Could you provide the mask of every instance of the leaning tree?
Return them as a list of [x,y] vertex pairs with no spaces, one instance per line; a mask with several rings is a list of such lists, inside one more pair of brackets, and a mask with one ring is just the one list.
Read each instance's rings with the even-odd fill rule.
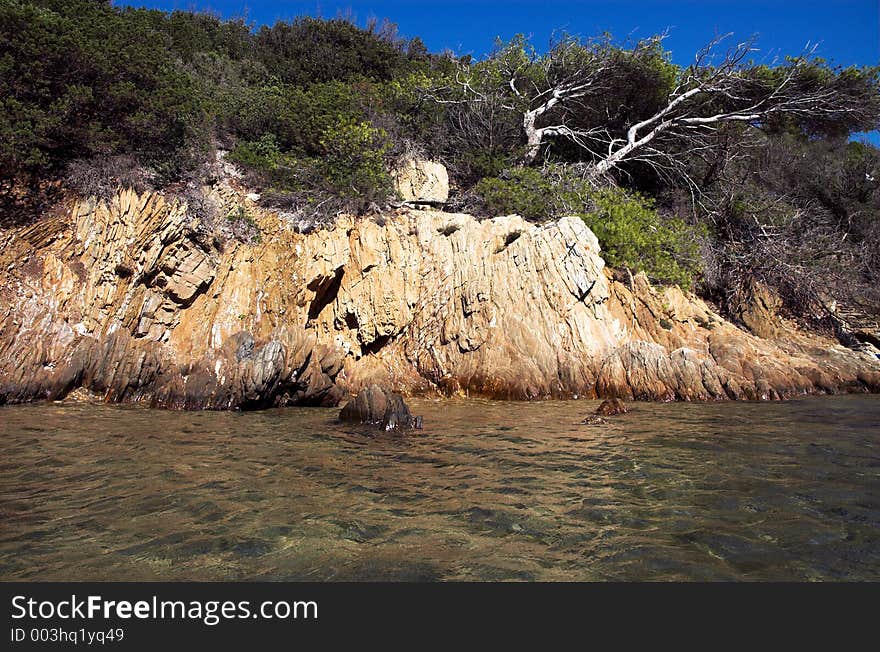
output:
[[814,49],[779,66],[753,65],[746,59],[754,49],[752,40],[739,43],[720,53],[716,49],[729,35],[715,39],[696,55],[694,63],[682,70],[664,106],[652,114],[629,125],[623,134],[608,136],[593,168],[596,174],[603,175],[626,161],[640,161],[661,169],[684,170],[677,153],[713,148],[719,130],[729,123],[742,123],[760,129],[786,120],[813,129],[837,128],[845,133],[858,128],[877,128],[880,109],[876,70],[859,70],[833,71],[810,57]]
[[[713,39],[685,69],[674,66],[660,47],[663,35],[642,41],[628,49],[613,46],[608,38],[586,41],[567,36],[540,55],[522,35],[499,47],[483,62],[462,61],[453,77],[424,91],[428,99],[451,106],[458,137],[473,140],[499,124],[518,124],[523,163],[530,164],[552,145],[567,142],[582,152],[591,177],[600,177],[628,162],[641,162],[664,174],[676,173],[687,176],[687,159],[718,147],[719,134],[729,135],[724,126],[736,123],[762,129],[788,121],[810,130],[836,128],[843,132],[877,128],[880,118],[880,97],[877,68],[834,70],[813,57],[815,47],[775,65],[756,65],[749,59],[755,51],[753,39],[722,47],[731,40],[729,34]],[[634,75],[633,70],[648,74]]]
[[608,88],[611,50],[607,42],[592,41],[587,43],[568,37],[553,45],[547,55],[539,55],[521,34],[506,44],[498,44],[495,51],[484,61],[462,60],[453,76],[424,89],[425,98],[446,106],[452,128],[458,131],[453,137],[474,141],[498,140],[500,136],[510,135],[511,125],[516,129],[515,138],[522,137],[524,148],[522,156],[523,162],[530,163],[537,159],[542,148],[555,137],[567,138],[585,148],[604,126],[582,128],[576,115],[586,110],[589,98]]

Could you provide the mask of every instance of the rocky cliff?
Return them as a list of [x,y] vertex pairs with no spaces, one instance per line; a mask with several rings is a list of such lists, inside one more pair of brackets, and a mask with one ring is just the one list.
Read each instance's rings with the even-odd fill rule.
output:
[[345,395],[376,382],[407,394],[442,392],[519,399],[610,396],[643,399],[768,399],[812,392],[880,391],[880,361],[870,354],[853,351],[779,321],[769,331],[776,339],[762,339],[728,323],[701,301],[675,288],[658,291],[638,276],[626,285],[612,280],[604,268],[597,240],[579,219],[567,218],[539,227],[513,215],[482,221],[466,215],[403,208],[375,218],[341,218],[333,229],[301,235],[282,218],[226,187],[211,190],[229,215],[248,215],[261,234],[247,243],[230,237],[160,194],[123,191],[107,202],[79,201],[28,226],[0,232],[0,403],[60,398],[81,387],[110,401],[143,402],[172,408],[254,408],[278,405],[334,405]]

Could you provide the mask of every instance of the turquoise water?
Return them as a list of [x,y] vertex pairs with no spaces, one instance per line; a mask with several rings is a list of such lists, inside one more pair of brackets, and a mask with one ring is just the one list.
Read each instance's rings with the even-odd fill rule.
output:
[[515,403],[468,400],[412,401],[413,412],[424,416],[425,429],[412,436],[368,436],[335,423],[335,409],[286,409],[252,413],[172,412],[82,403],[0,407],[0,580],[880,580],[880,396],[804,398],[784,403],[639,404],[602,427],[578,423],[597,406],[593,401]]

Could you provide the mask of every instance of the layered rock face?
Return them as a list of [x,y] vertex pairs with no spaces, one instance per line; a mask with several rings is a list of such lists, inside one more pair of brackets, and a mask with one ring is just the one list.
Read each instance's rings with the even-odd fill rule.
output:
[[449,192],[449,180],[446,167],[439,163],[421,159],[410,158],[403,161],[401,165],[392,171],[392,178],[395,191],[402,200],[406,202],[437,204],[442,204],[447,201]]
[[659,292],[638,275],[630,284],[615,283],[605,271],[597,240],[579,218],[567,218],[539,227],[513,215],[482,221],[466,215],[404,208],[376,219],[341,219],[333,229],[304,235],[228,188],[211,190],[227,211],[247,210],[262,236],[249,244],[219,237],[216,229],[193,218],[183,204],[169,202],[160,194],[121,192],[109,202],[81,201],[28,227],[0,232],[0,403],[63,397],[80,386],[110,401],[141,401],[161,407],[226,409],[294,405],[332,405],[374,383],[405,394],[456,393],[515,399],[611,396],[640,399],[767,399],[811,392],[880,390],[880,361],[870,354],[855,352],[780,322],[775,340],[761,339],[726,322],[702,302],[674,288]]

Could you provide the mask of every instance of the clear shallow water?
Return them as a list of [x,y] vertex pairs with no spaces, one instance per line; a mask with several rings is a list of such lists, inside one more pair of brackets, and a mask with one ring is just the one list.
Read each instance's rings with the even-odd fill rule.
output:
[[0,408],[0,580],[759,580],[880,580],[880,396],[848,396],[797,400],[785,403],[631,404],[632,411],[603,426],[577,425],[598,403],[590,401],[519,403],[468,401],[410,401],[415,413],[424,415],[425,430],[412,437],[367,437],[334,423],[335,409],[288,409],[255,413],[171,412],[87,404],[45,404]]

